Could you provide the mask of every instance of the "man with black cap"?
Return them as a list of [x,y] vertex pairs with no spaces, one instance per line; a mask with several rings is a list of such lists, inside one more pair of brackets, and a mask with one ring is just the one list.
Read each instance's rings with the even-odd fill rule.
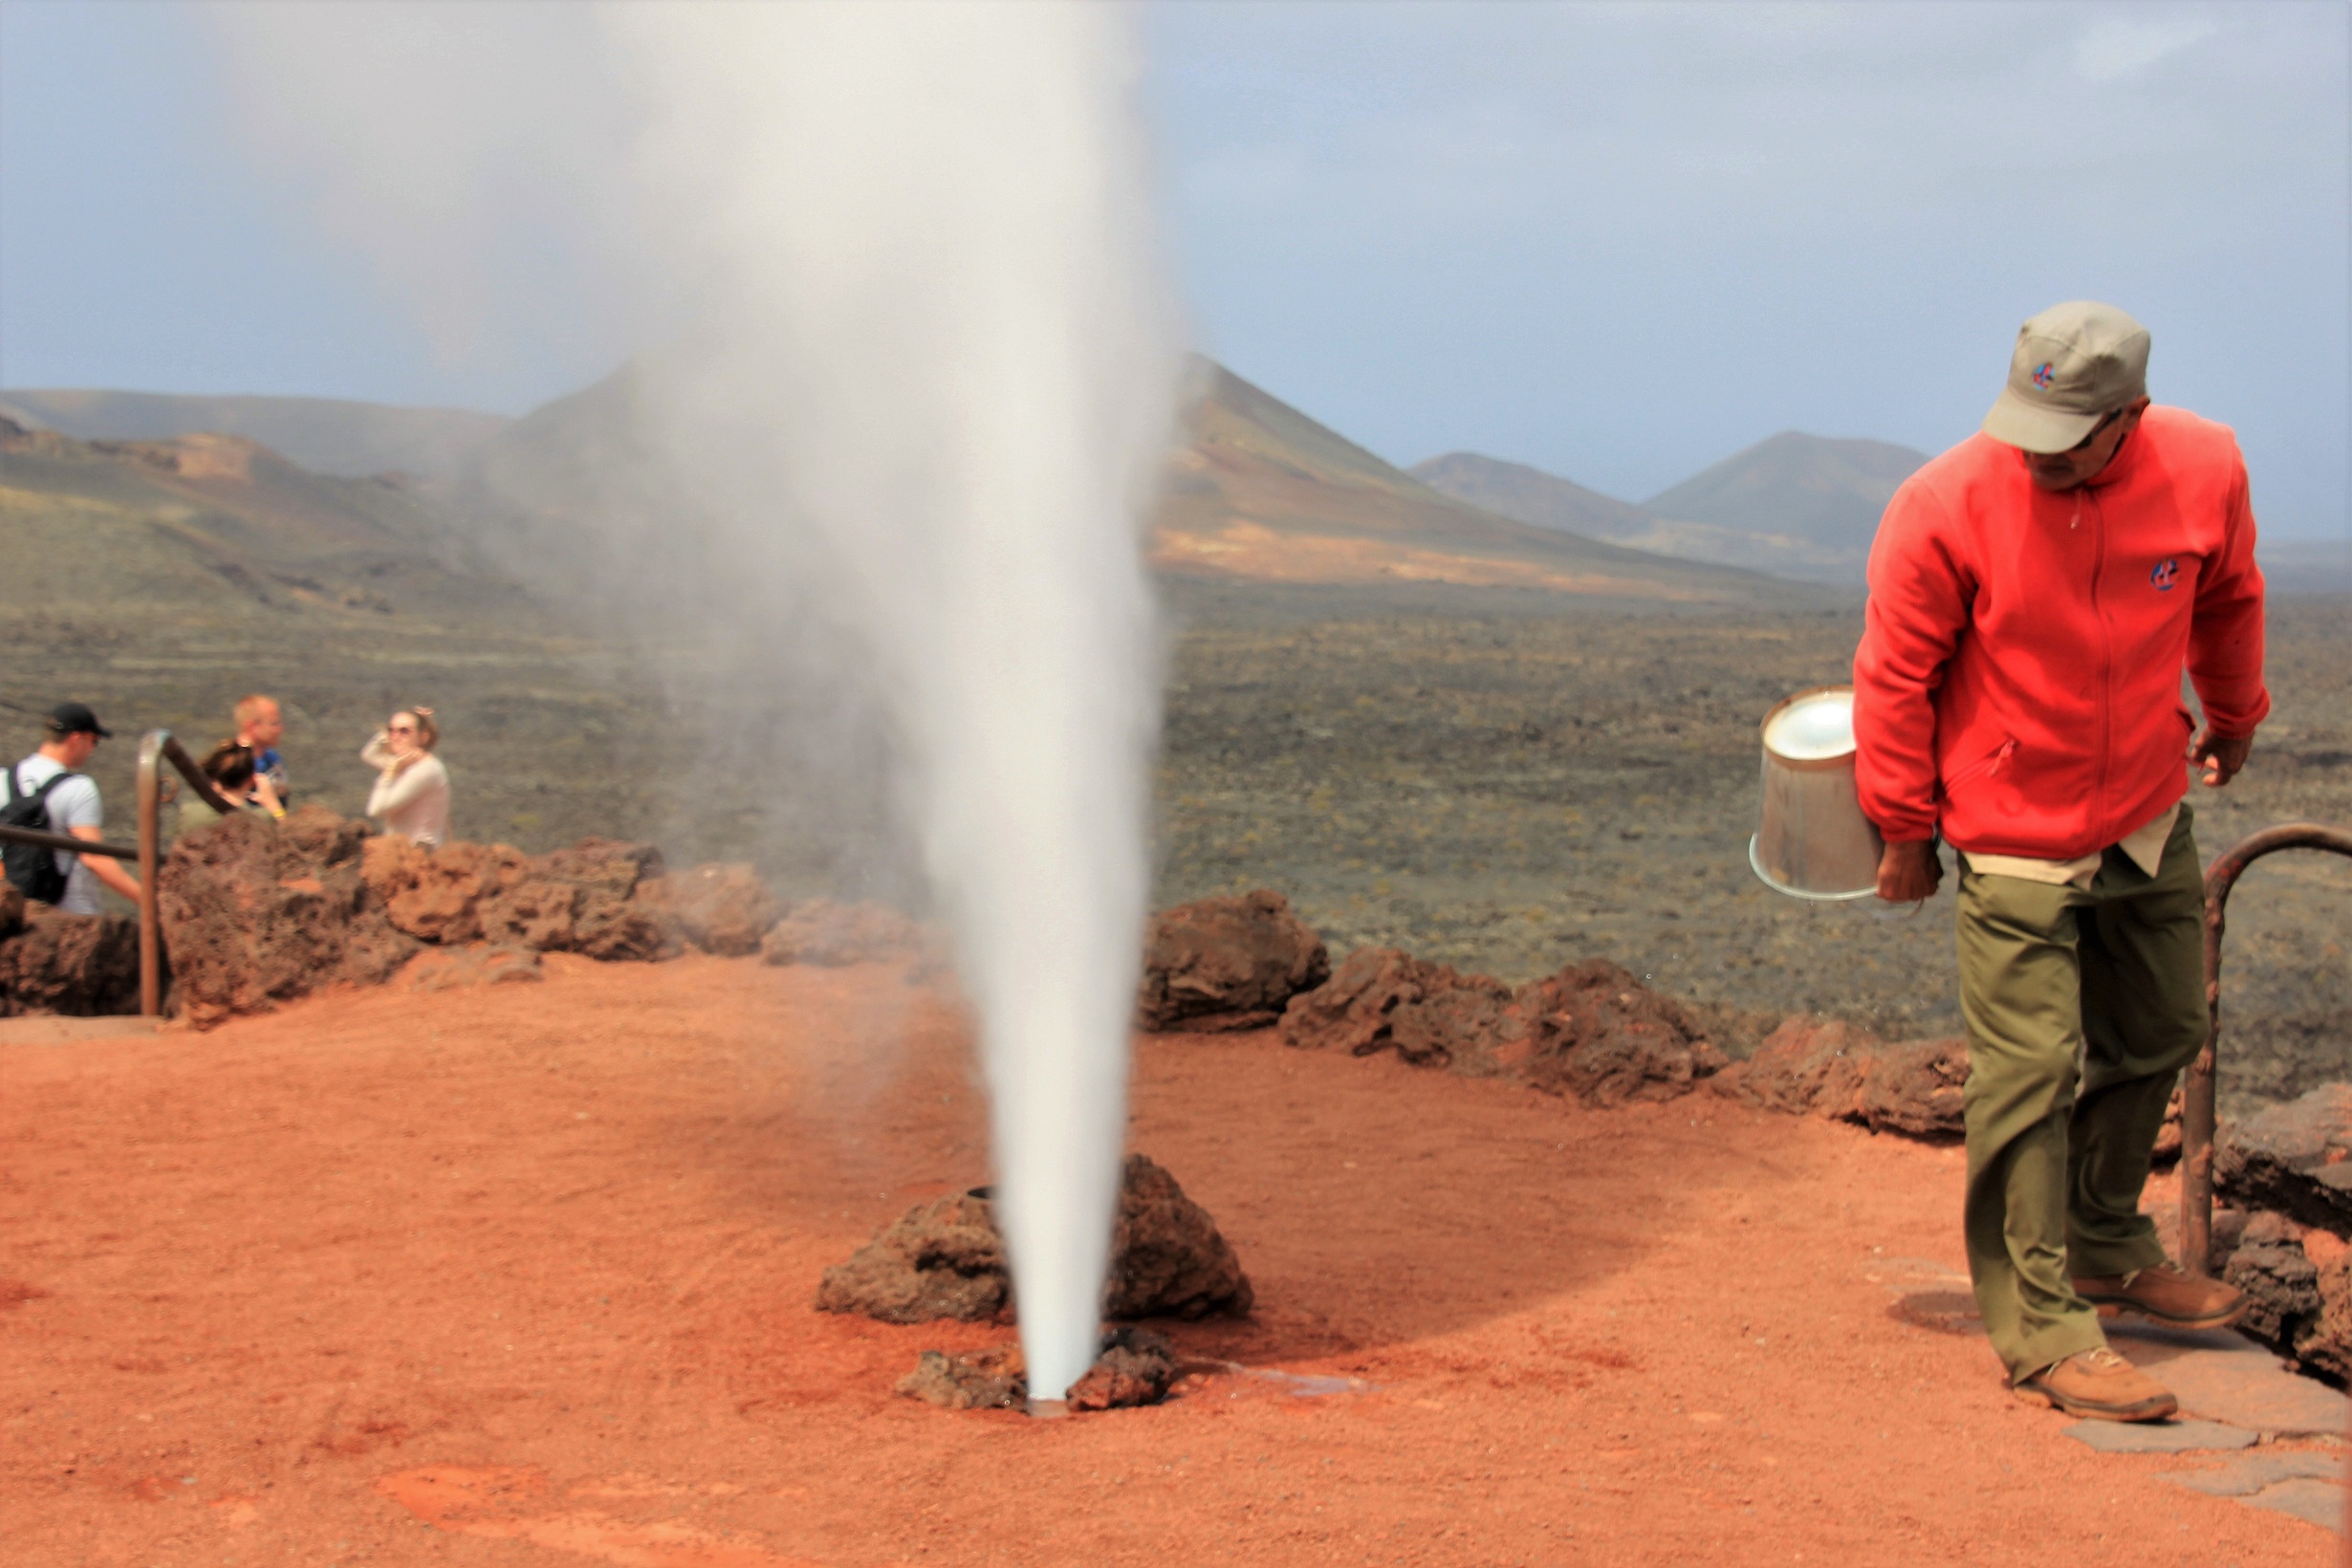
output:
[[[2171,1090],[2208,1031],[2202,977],[2202,883],[2183,754],[2217,788],[2240,770],[2270,703],[2263,682],[2263,597],[2245,466],[2231,430],[2181,409],[2151,405],[2145,384],[2150,335],[2114,306],[2076,301],[2041,313],[2019,331],[2007,384],[1977,434],[1926,465],[1891,499],[1870,554],[1867,620],[1855,664],[1858,790],[1886,842],[1877,892],[1892,903],[1927,899],[1941,879],[1936,835],[1957,849],[1959,994],[1969,1040],[1965,1245],[1983,1323],[2015,1387],[2075,1414],[2119,1420],[2162,1420],[2177,1407],[2169,1391],[2106,1346],[2101,1309],[2187,1328],[2222,1327],[2244,1314],[2242,1294],[2168,1260],[2140,1197]],[[2185,668],[2205,711],[2201,734],[2180,696]]]
[[[11,770],[6,784],[9,804],[40,795],[50,830],[91,841],[102,839],[103,806],[96,783],[77,770],[85,766],[100,740],[112,736],[88,706],[76,702],[57,704],[45,722],[45,744]],[[66,913],[100,914],[98,888],[101,884],[135,902],[140,897],[140,883],[113,858],[57,853],[54,859],[65,881],[54,906]]]

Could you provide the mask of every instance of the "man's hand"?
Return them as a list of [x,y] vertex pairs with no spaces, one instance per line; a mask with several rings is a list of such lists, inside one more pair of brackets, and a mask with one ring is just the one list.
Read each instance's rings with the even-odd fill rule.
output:
[[1891,903],[1919,903],[1934,895],[1940,883],[1942,868],[1930,839],[1886,843],[1878,871],[1877,894],[1882,900]]
[[2252,736],[2236,737],[2215,734],[2209,726],[2192,743],[2188,752],[2189,760],[2202,768],[2202,781],[2206,786],[2215,788],[2226,786],[2244,766],[2251,751]]

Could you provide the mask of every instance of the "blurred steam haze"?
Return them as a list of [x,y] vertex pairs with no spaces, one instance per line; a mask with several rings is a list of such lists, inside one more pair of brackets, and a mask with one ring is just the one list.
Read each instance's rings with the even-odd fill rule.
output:
[[[1033,1392],[1054,1398],[1090,1362],[1124,1124],[1125,1039],[1148,883],[1146,819],[1162,653],[1141,540],[1172,423],[1180,335],[1156,263],[1128,12],[1096,6],[707,5],[594,7],[232,7],[211,12],[268,156],[308,188],[328,229],[364,247],[449,350],[535,313],[617,310],[662,345],[537,432],[532,453],[492,452],[470,483],[510,509],[527,577],[582,580],[649,625],[703,627],[717,647],[704,673],[748,747],[713,756],[682,735],[681,768],[771,765],[780,796],[806,792],[811,764],[840,805],[885,777],[980,1019],[1001,1214],[1018,1282]],[[525,242],[550,248],[548,297],[477,264]],[[596,498],[589,536],[549,527],[547,486]]]

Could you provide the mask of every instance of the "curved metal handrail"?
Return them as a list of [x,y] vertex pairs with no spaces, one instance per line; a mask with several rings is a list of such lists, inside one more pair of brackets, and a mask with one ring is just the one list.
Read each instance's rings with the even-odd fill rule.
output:
[[2314,848],[2352,857],[2352,832],[2307,822],[2283,824],[2256,832],[2216,858],[2206,872],[2204,909],[2204,975],[2209,1015],[2208,1038],[2185,1075],[2183,1093],[2181,1184],[2182,1267],[2201,1276],[2209,1271],[2211,1230],[2213,1142],[2216,1130],[2215,1072],[2221,1024],[2220,971],[2227,900],[2236,881],[2254,860],[2284,848]]

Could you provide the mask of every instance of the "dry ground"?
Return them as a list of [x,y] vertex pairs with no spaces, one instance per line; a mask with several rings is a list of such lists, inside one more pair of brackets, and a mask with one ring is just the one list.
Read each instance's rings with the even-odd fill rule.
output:
[[1174,1328],[1182,1349],[1339,1383],[1216,1374],[1157,1409],[1038,1424],[1009,1413],[949,1415],[890,1394],[922,1348],[989,1341],[992,1328],[884,1326],[811,1312],[817,1275],[905,1206],[983,1174],[983,1128],[957,1018],[892,968],[785,971],[709,958],[607,968],[552,956],[544,986],[334,995],[215,1032],[0,1051],[0,1527],[11,1568],[112,1564],[621,1564],[632,1568],[863,1568],[889,1563],[1987,1563],[2320,1565],[2338,1555],[2331,1534],[2158,1480],[2174,1461],[2097,1455],[2061,1435],[2062,1419],[2012,1401],[1980,1341],[1912,1327],[1889,1309],[1957,1263],[1958,1153],[1691,1099],[1658,1108],[1588,1113],[1514,1087],[1283,1048],[1269,1035],[1142,1041],[1131,1136],[1216,1213],[1259,1288],[1253,1322]]

